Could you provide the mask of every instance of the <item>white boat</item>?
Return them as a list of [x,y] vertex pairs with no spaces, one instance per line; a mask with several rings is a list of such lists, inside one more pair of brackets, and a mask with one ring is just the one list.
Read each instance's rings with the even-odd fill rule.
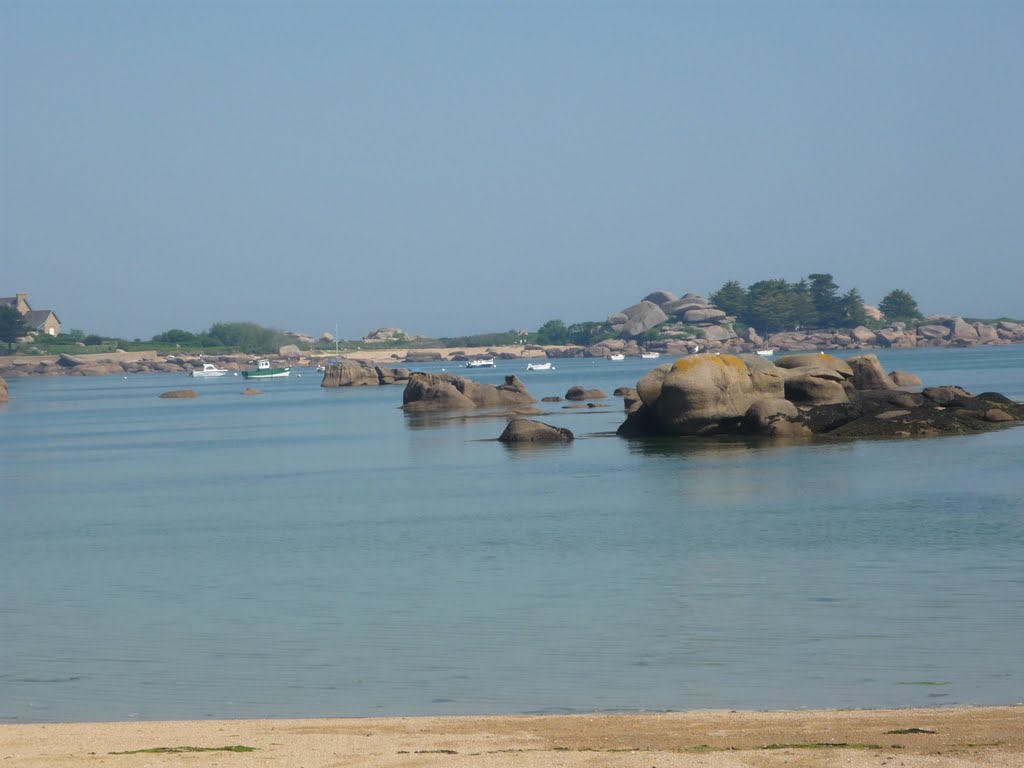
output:
[[645,352],[641,354],[641,358],[646,359],[657,359],[661,356],[659,352]]
[[621,361],[625,359],[625,355],[621,353],[617,353],[609,356],[609,359],[613,361]]
[[769,349],[757,350],[757,355],[765,357],[770,357],[774,355],[774,347]]
[[280,367],[276,368],[271,366],[269,360],[259,360],[257,363],[257,370],[251,370],[243,371],[244,378],[280,378],[289,376],[291,367]]
[[537,371],[552,370],[552,362],[545,362],[543,363],[528,363],[527,368],[528,371]]
[[472,368],[495,367],[495,363],[493,358],[489,358],[485,359],[481,358],[468,361],[465,366],[467,368]]
[[192,370],[189,374],[193,377],[217,377],[224,376],[230,372],[226,369],[217,368],[216,365],[209,363],[204,363],[202,370]]

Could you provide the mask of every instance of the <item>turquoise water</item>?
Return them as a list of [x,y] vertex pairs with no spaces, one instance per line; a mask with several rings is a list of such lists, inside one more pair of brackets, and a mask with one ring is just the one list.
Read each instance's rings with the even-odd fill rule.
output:
[[[942,439],[778,446],[730,441],[628,441],[610,435],[623,418],[618,397],[603,409],[565,409],[557,402],[541,419],[576,432],[574,444],[522,450],[494,442],[505,422],[488,418],[409,417],[399,410],[402,388],[322,389],[314,371],[261,385],[262,397],[240,397],[241,378],[201,381],[164,373],[130,377],[13,379],[10,403],[0,408],[0,722],[36,721],[608,711],[714,708],[870,707],[1015,703],[1022,700],[1024,611],[1024,428]],[[884,366],[918,373],[928,385],[952,383],[1024,400],[1024,347],[880,352]],[[524,363],[500,363],[496,370],[456,371],[489,382],[517,372],[539,399],[578,384],[607,390],[630,385],[658,361],[556,361],[556,371],[527,373]],[[201,390],[196,400],[161,400],[157,394],[186,386]]]

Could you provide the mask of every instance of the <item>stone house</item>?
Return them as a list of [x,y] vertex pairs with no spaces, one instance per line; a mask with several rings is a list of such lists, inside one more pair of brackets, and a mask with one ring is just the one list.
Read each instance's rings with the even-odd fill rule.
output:
[[61,328],[60,320],[51,309],[33,310],[27,300],[29,294],[19,293],[12,297],[0,297],[0,305],[12,306],[22,315],[26,325],[30,331],[55,336],[59,335]]

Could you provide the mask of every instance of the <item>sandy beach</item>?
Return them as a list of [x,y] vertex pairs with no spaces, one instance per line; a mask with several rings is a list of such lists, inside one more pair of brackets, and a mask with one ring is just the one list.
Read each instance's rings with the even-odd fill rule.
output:
[[78,768],[82,766],[143,767],[212,766],[295,768],[481,766],[670,768],[674,766],[739,767],[897,766],[1024,767],[1024,707],[765,712],[706,711],[632,715],[495,716],[46,724],[0,725],[0,765],[6,767]]

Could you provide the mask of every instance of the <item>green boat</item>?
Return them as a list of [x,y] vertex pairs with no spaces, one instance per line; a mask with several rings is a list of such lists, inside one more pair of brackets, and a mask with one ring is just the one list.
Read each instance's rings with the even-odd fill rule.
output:
[[280,367],[276,368],[271,366],[269,360],[259,360],[257,363],[257,370],[242,371],[244,378],[274,378],[289,377],[291,368],[289,367]]

